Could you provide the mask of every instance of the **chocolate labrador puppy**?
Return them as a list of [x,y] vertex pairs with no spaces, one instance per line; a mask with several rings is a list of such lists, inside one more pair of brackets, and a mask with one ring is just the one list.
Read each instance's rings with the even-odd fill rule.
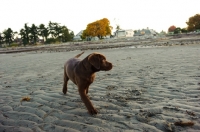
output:
[[95,78],[95,72],[104,71],[108,71],[112,69],[112,63],[106,61],[106,57],[103,55],[99,53],[93,53],[89,55],[84,59],[83,60],[77,59],[85,52],[81,52],[83,53],[77,55],[73,58],[70,59],[65,63],[64,68],[64,74],[63,93],[66,94],[67,92],[67,83],[69,79],[75,84],[77,85],[78,89],[80,95],[82,100],[87,108],[88,112],[91,114],[97,114],[97,111],[93,106],[90,100],[87,95],[90,84],[93,83],[93,82]]

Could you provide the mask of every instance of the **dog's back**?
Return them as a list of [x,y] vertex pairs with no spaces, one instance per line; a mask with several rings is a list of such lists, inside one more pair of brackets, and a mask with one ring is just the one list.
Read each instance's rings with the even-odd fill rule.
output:
[[76,84],[75,81],[74,69],[75,69],[77,65],[81,60],[78,58],[85,52],[83,52],[70,59],[65,63],[64,68],[66,74],[70,80]]

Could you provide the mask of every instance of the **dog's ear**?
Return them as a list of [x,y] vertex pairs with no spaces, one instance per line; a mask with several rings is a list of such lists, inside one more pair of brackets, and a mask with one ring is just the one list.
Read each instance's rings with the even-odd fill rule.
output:
[[99,54],[98,54],[92,53],[94,54],[89,55],[88,60],[90,63],[91,64],[97,69],[100,69],[100,59]]

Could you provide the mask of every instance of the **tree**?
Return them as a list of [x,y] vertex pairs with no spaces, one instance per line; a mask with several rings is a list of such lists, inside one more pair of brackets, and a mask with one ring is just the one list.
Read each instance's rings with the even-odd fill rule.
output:
[[87,36],[90,36],[88,35],[86,30],[83,30],[83,32],[81,36],[81,39],[86,39]]
[[25,33],[27,41],[28,44],[30,39],[29,40],[30,27],[26,24],[28,23],[25,23],[24,27],[25,29]]
[[3,31],[3,33],[6,44],[10,44],[8,45],[12,44],[10,43],[13,42],[14,38],[14,34],[16,34],[11,30],[13,29],[9,28],[8,29]]
[[24,30],[23,28],[21,29],[19,35],[20,33],[22,41],[25,47],[26,44],[29,44],[30,37],[29,39],[30,32],[30,28],[27,24],[26,22],[24,25]]
[[70,34],[70,41],[73,40],[74,36],[75,36],[73,31],[71,31]]
[[173,25],[168,28],[168,32],[175,32],[173,31],[177,28]]
[[[42,37],[45,43],[45,41],[46,41],[48,36],[49,36],[49,32],[48,28],[46,28],[44,24],[40,24],[38,28],[38,35]],[[45,37],[45,40],[44,39]]]
[[0,48],[2,43],[3,43],[3,39],[4,39],[2,35],[2,33],[0,33]]
[[69,32],[68,28],[65,26],[63,26],[62,29],[62,42],[66,42],[72,40],[70,35]]
[[187,33],[188,32],[186,28],[182,28],[181,31],[183,33]]
[[197,14],[189,18],[188,22],[185,23],[189,26],[187,28],[188,30],[189,31],[194,31],[198,29],[200,29],[200,14]]
[[32,24],[32,26],[30,28],[30,35],[31,41],[35,44],[36,44],[38,37],[38,31],[36,30],[38,30],[37,26],[34,25],[36,24]]
[[62,32],[62,26],[59,25],[59,23],[53,22],[50,21],[49,23],[49,27],[50,33],[52,36],[52,37],[56,38],[59,37]]
[[96,36],[100,39],[102,39],[104,36],[112,34],[111,33],[112,26],[111,28],[110,23],[108,19],[106,18],[102,18],[104,19],[98,20],[96,21],[88,24],[84,34],[83,36],[86,35],[89,37],[94,37]]
[[26,44],[28,44],[26,37],[26,34],[24,29],[21,29],[19,34],[21,37],[22,41],[25,47]]
[[181,29],[182,28],[178,27],[174,30],[174,34],[176,34],[181,33]]

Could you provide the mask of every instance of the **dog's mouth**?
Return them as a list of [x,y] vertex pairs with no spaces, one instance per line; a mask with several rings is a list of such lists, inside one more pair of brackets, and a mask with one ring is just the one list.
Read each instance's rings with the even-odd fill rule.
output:
[[112,67],[112,63],[108,63],[105,67],[101,67],[101,70],[106,71],[107,71],[111,70],[113,66]]

